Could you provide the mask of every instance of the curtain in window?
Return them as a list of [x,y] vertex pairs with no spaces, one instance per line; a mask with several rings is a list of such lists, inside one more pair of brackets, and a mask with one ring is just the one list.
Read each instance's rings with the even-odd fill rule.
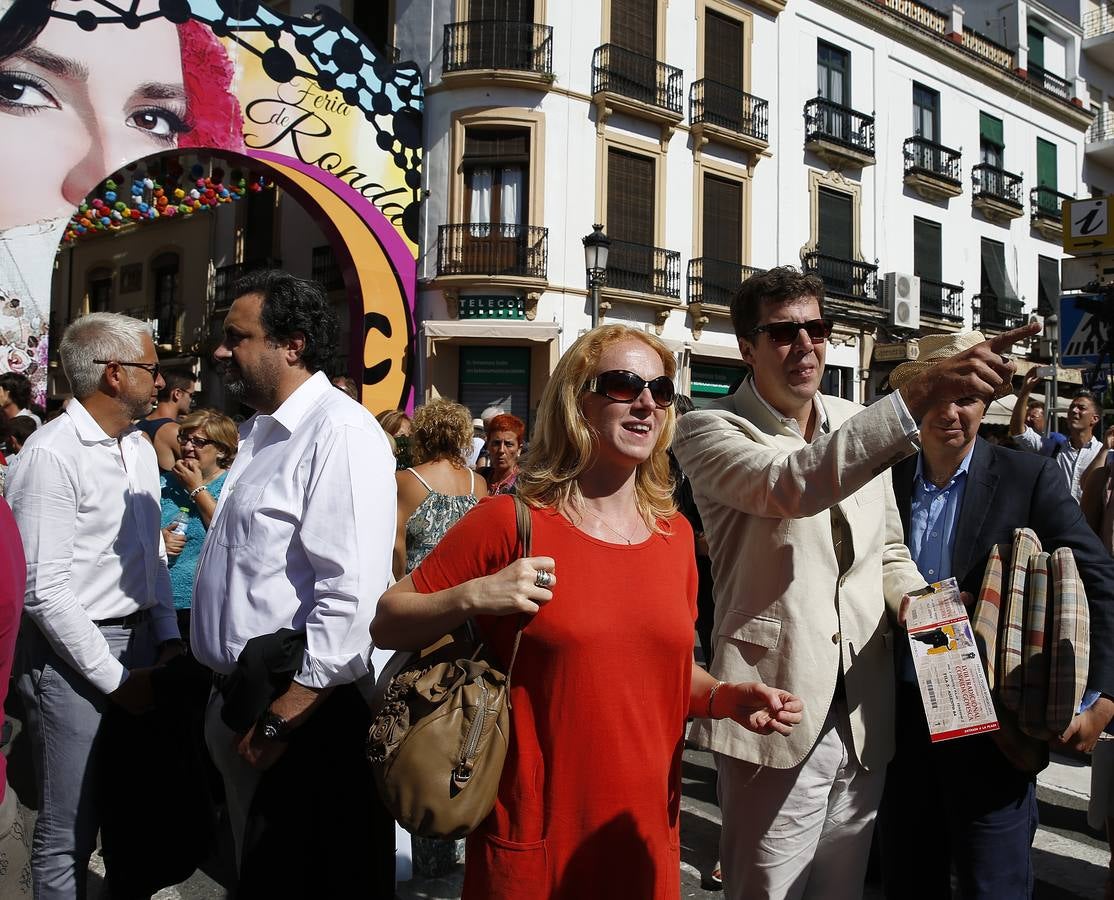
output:
[[508,237],[515,237],[518,233],[518,225],[522,224],[521,206],[523,183],[523,170],[518,167],[504,167],[501,174],[500,218],[503,225],[503,236]]
[[492,194],[493,174],[491,167],[485,166],[478,166],[469,171],[469,186],[471,199],[469,213],[469,220],[472,225],[470,229],[471,235],[478,238],[487,237],[490,232],[489,226]]

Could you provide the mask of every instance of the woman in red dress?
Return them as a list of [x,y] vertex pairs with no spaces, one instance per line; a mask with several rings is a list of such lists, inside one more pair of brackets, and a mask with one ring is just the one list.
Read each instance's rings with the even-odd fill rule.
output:
[[518,476],[517,492],[532,507],[533,557],[517,560],[515,515],[512,497],[490,497],[459,521],[418,568],[383,595],[371,630],[377,646],[416,649],[427,645],[473,616],[497,654],[506,660],[522,612],[530,616],[517,657],[511,694],[512,737],[495,808],[468,840],[464,900],[535,898],[674,900],[679,897],[679,839],[680,773],[685,721],[688,716],[732,717],[753,731],[785,734],[801,719],[801,700],[760,683],[720,684],[693,663],[696,575],[691,528],[673,505],[666,449],[673,437],[674,357],[658,339],[625,325],[604,325],[581,337],[559,362],[542,395],[529,461]]

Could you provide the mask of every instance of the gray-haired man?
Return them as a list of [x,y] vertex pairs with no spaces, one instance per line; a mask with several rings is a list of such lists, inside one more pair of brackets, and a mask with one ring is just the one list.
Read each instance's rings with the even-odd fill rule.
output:
[[41,809],[31,850],[35,895],[40,900],[85,896],[84,883],[99,824],[97,735],[110,700],[135,713],[151,706],[150,666],[182,651],[160,531],[159,475],[154,449],[131,424],[146,413],[163,382],[150,333],[141,321],[117,314],[95,313],[72,322],[61,341],[60,357],[75,396],[63,414],[33,434],[10,466],[7,495],[21,533],[28,566],[18,683],[25,700]]

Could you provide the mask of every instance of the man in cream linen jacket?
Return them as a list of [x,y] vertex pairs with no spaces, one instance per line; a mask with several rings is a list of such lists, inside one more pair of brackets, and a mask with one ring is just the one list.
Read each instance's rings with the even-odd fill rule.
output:
[[715,586],[714,676],[725,681],[760,680],[783,687],[805,700],[804,719],[785,740],[762,739],[727,721],[698,720],[692,737],[715,754],[723,819],[721,850],[724,887],[730,898],[861,897],[873,821],[881,799],[885,767],[893,752],[894,679],[892,646],[903,633],[894,629],[903,595],[925,585],[904,544],[888,468],[917,449],[917,422],[931,395],[988,396],[1012,376],[1013,365],[997,349],[1006,337],[981,345],[931,382],[922,380],[868,408],[818,393],[830,323],[822,317],[823,283],[786,266],[745,281],[732,303],[732,318],[742,355],[754,374],[731,396],[679,420],[674,452],[691,481],[710,545]]

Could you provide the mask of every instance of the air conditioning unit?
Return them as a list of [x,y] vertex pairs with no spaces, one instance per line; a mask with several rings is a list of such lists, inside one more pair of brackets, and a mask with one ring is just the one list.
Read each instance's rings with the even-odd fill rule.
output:
[[889,313],[889,324],[904,329],[915,330],[920,328],[920,280],[917,276],[904,273],[890,272],[884,274],[884,291]]

